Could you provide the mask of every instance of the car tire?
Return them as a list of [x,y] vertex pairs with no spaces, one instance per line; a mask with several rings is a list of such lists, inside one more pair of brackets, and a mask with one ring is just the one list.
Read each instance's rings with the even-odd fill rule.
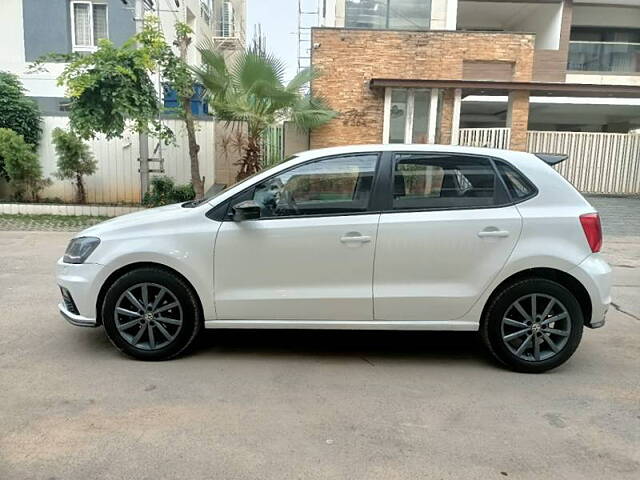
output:
[[186,352],[193,344],[202,327],[202,317],[198,300],[194,291],[183,279],[167,270],[160,268],[146,267],[129,271],[116,280],[107,290],[102,307],[102,320],[107,336],[113,345],[128,356],[138,359],[151,361],[172,359]]
[[512,370],[527,373],[541,373],[557,367],[567,361],[575,351],[581,341],[584,321],[581,308],[575,296],[564,286],[552,280],[541,278],[528,278],[508,285],[495,296],[485,310],[480,330],[483,341],[491,354],[501,363]]

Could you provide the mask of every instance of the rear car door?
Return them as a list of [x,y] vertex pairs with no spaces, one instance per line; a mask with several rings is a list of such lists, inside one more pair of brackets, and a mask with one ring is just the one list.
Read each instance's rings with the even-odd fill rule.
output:
[[374,311],[376,320],[400,320],[445,321],[458,319],[466,313],[504,266],[515,246],[522,228],[522,220],[495,168],[494,161],[488,157],[445,153],[395,153],[388,158],[391,177],[387,203],[380,219],[374,269]]
[[255,220],[233,221],[228,217],[223,223],[216,238],[214,260],[214,281],[216,312],[218,319],[230,320],[373,320],[373,262],[379,213],[371,210],[372,191],[379,154],[374,152],[326,157],[293,167],[251,187],[231,201],[231,206],[246,200],[253,200],[261,206],[261,217]]

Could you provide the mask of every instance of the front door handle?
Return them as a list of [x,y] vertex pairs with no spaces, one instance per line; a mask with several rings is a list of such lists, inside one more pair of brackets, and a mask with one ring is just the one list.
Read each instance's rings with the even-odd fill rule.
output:
[[495,228],[487,228],[477,233],[478,237],[482,238],[493,237],[504,238],[509,236],[509,231],[503,230],[499,230]]
[[371,242],[371,237],[369,236],[362,235],[358,232],[350,232],[339,238],[341,243],[347,243],[363,243],[362,244]]

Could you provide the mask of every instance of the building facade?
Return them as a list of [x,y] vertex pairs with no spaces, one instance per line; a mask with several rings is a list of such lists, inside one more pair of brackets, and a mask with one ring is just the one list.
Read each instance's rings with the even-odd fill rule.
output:
[[[121,45],[136,33],[135,0],[2,0],[0,23],[0,70],[9,71],[19,76],[29,95],[37,100],[44,115],[64,115],[64,89],[57,85],[57,78],[64,68],[64,63],[46,63],[42,72],[29,73],[29,65],[40,57],[50,53],[92,52],[96,50],[99,40],[103,38],[111,40],[115,45]],[[196,48],[201,45],[210,45],[223,49],[230,54],[244,47],[244,41],[246,0],[143,0],[145,13],[157,15],[168,43],[173,44],[175,37],[174,23],[181,22],[190,26],[194,33],[188,52],[188,63],[195,65],[200,64],[200,55]]]
[[640,0],[547,0],[542,1],[410,0],[325,0],[322,11],[322,27],[312,31],[312,63],[322,74],[312,85],[314,93],[324,97],[341,115],[330,123],[312,132],[311,143],[314,147],[352,143],[456,143],[460,127],[511,127],[511,148],[525,149],[527,129],[605,132],[627,132],[640,127]]

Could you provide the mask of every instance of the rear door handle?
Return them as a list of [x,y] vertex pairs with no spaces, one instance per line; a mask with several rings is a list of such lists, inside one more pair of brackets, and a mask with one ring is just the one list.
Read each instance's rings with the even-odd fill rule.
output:
[[509,231],[504,230],[492,229],[486,229],[477,233],[478,237],[482,238],[493,237],[503,238],[509,236]]
[[371,242],[371,237],[362,235],[356,232],[350,232],[340,238],[341,243],[367,243]]

